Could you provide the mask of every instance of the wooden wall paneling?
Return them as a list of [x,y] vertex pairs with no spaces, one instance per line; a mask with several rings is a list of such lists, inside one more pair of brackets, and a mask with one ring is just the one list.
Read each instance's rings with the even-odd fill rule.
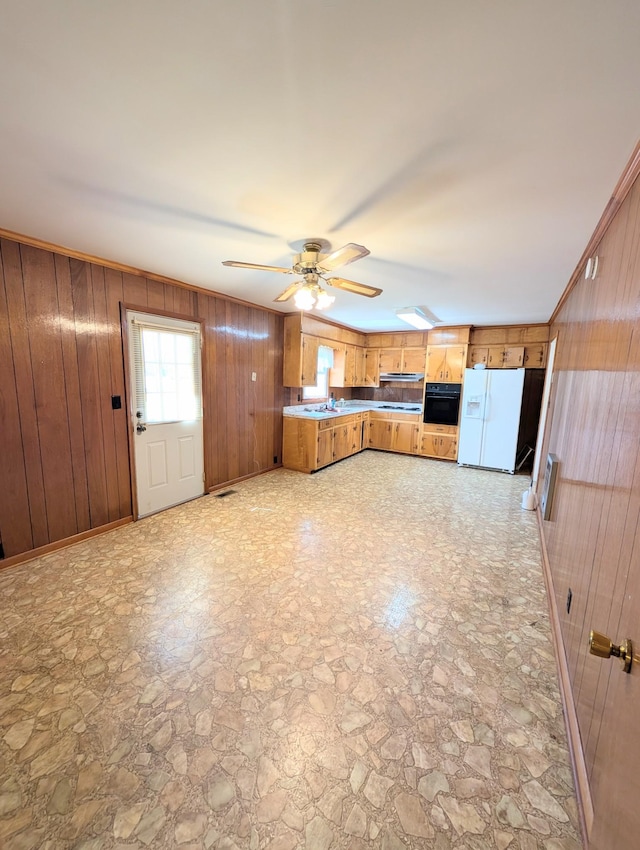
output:
[[215,410],[215,451],[217,463],[217,478],[213,481],[215,486],[231,479],[229,459],[228,455],[230,436],[227,423],[227,400],[229,376],[226,371],[227,337],[230,331],[227,326],[226,303],[220,299],[212,298],[211,309],[214,317],[215,353],[215,395],[212,402]]
[[60,333],[60,321],[53,255],[24,244],[20,250],[22,261],[22,281],[27,321],[37,428],[37,449],[40,459],[47,518],[47,542],[75,534],[77,530],[68,418]]
[[83,415],[81,403],[79,368],[74,317],[73,297],[69,259],[60,255],[54,255],[58,305],[60,313],[62,352],[70,443],[77,528],[78,534],[90,528],[89,500],[83,426]]
[[248,375],[249,401],[248,413],[254,438],[249,455],[251,472],[259,472],[271,464],[266,462],[271,443],[271,435],[269,425],[272,418],[269,401],[270,389],[265,367],[269,361],[267,354],[268,332],[266,314],[253,310],[250,317],[249,342],[250,358],[249,371],[256,374],[256,381],[252,381],[252,375]]
[[78,532],[76,512],[69,423],[61,335],[60,311],[58,305],[54,258],[53,254],[28,246],[21,246],[24,295],[29,335],[36,413],[48,531],[48,542],[71,536]]
[[175,294],[178,288],[167,283],[163,283],[163,290],[164,310],[171,312],[177,312],[175,308]]
[[172,287],[174,300],[174,312],[185,315],[201,316],[196,307],[198,300],[198,294],[188,289],[180,287]]
[[208,489],[220,480],[218,467],[217,434],[218,401],[216,359],[215,299],[198,293],[195,300],[195,313],[204,319],[203,370],[204,444],[205,483],[205,489]]
[[165,284],[159,281],[147,279],[147,305],[152,312],[154,309],[161,310],[165,310]]
[[80,381],[80,392],[83,422],[91,526],[96,527],[106,524],[109,520],[109,513],[104,451],[103,420],[101,412],[97,342],[98,337],[95,319],[91,270],[88,264],[72,258],[70,264],[74,305],[74,312]]
[[148,303],[147,286],[146,278],[124,272],[122,275],[123,285],[123,300],[125,303],[142,307],[147,307]]
[[268,318],[269,337],[268,344],[268,353],[270,361],[274,364],[274,368],[267,373],[272,393],[269,401],[272,413],[270,423],[272,438],[271,457],[277,456],[279,464],[282,462],[282,426],[283,416],[282,411],[285,401],[282,380],[283,371],[282,366],[283,361],[284,327],[283,318],[279,315],[269,313]]
[[3,252],[6,246],[0,239],[0,421],[2,425],[2,485],[0,489],[0,529],[5,558],[34,547],[30,518],[25,459],[20,423],[9,315],[4,279]]
[[[543,524],[564,644],[569,664],[582,741],[594,804],[593,850],[633,847],[640,821],[636,808],[623,805],[626,791],[634,786],[640,742],[633,713],[640,694],[638,672],[625,677],[616,661],[603,661],[588,654],[587,640],[590,628],[601,630],[618,643],[626,637],[640,639],[635,588],[640,580],[640,373],[640,328],[636,311],[640,298],[640,185],[636,183],[593,252],[601,258],[596,280],[574,280],[570,291],[563,297],[551,335],[559,334],[554,407],[547,439],[548,449],[559,455],[561,466],[555,517]],[[570,616],[563,606],[567,582],[574,588],[574,598]]]
[[116,440],[113,411],[111,407],[112,382],[111,373],[110,335],[114,330],[109,321],[105,283],[105,267],[91,265],[90,270],[94,303],[98,372],[98,406],[102,420],[103,449],[107,499],[108,522],[119,520],[119,497]]
[[[105,268],[105,283],[109,348],[110,376],[111,384],[109,396],[120,396],[122,407],[118,410],[111,409],[115,440],[116,465],[118,488],[118,518],[132,515],[132,500],[131,471],[129,457],[129,421],[125,382],[124,359],[120,305],[124,300],[122,273],[113,269]],[[105,396],[105,402],[112,400]]]
[[37,424],[35,396],[27,316],[24,293],[22,264],[20,245],[3,240],[2,245],[5,283],[12,347],[14,355],[13,362],[16,384],[29,502],[29,511],[34,548],[49,543],[49,537],[42,463]]

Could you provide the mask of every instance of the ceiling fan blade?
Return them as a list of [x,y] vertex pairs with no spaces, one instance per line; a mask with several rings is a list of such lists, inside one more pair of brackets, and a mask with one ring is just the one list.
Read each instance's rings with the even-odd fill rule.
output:
[[328,255],[318,262],[317,267],[320,271],[331,271],[340,266],[348,264],[366,256],[371,252],[363,246],[353,243],[349,243]]
[[378,296],[382,293],[381,289],[345,279],[336,277],[329,278],[323,278],[327,284],[333,287],[371,298]]
[[248,263],[236,261],[223,261],[222,264],[226,266],[245,268],[269,271],[281,273],[292,274],[293,272],[291,268],[278,267],[274,266]]
[[282,302],[286,301],[294,295],[294,294],[302,284],[302,281],[297,281],[288,287],[279,295],[273,300],[276,302]]

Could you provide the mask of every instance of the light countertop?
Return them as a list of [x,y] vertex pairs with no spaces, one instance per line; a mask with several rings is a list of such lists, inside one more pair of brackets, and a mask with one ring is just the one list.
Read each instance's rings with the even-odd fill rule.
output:
[[[350,400],[341,407],[336,407],[334,411],[327,410],[325,404],[294,405],[283,407],[283,416],[316,420],[338,419],[342,416],[367,411],[379,410],[384,412],[404,414],[409,413],[421,416],[423,408],[420,403],[402,403],[378,402],[371,400]],[[389,407],[390,403],[394,407]]]

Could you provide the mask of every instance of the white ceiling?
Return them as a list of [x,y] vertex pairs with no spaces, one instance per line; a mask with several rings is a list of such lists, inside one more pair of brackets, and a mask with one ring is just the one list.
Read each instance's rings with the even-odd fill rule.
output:
[[324,237],[336,248],[349,241],[367,245],[372,255],[340,271],[347,277],[385,290],[374,300],[339,291],[328,318],[365,330],[408,328],[394,317],[395,308],[422,304],[446,323],[494,324],[548,320],[640,135],[640,3],[636,0],[539,0],[519,3],[512,0],[175,0],[0,0],[0,227],[181,280],[266,306],[293,279],[279,274],[222,267],[222,259],[289,266],[295,245],[305,237]]

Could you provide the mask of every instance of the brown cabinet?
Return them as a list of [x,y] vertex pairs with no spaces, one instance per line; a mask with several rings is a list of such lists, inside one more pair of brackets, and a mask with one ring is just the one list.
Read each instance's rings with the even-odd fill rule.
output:
[[368,438],[367,443],[370,448],[413,454],[419,453],[419,416],[412,414],[402,414],[371,411],[369,415]]
[[524,364],[525,368],[543,368],[546,366],[547,350],[547,343],[535,343],[524,347]]
[[488,365],[488,346],[470,346],[469,349],[468,363],[470,368],[473,368],[475,365],[480,364]]
[[403,350],[402,371],[406,372],[425,373],[426,365],[426,348],[405,348]]
[[490,368],[519,368],[523,366],[524,360],[524,346],[490,346],[488,349],[488,355],[487,366]]
[[362,433],[363,413],[346,415],[324,420],[314,420],[293,416],[284,416],[283,421],[283,464],[285,468],[306,472],[312,472],[334,462],[338,461],[362,450]]
[[388,420],[383,420],[375,418],[371,418],[369,422],[368,431],[368,447],[373,448],[387,450],[391,451],[393,439],[393,433],[392,422]]
[[397,452],[413,454],[417,454],[419,449],[418,445],[420,426],[409,422],[395,422],[394,425],[392,445],[392,450]]
[[353,345],[347,343],[334,350],[334,365],[330,372],[330,387],[348,387],[367,386],[367,372],[366,361],[367,349],[362,346]]
[[420,454],[424,456],[452,460],[457,460],[458,434],[458,430],[457,426],[442,425],[432,425],[428,424],[422,426],[422,433],[420,447]]
[[402,371],[402,349],[398,348],[391,348],[387,349],[379,349],[379,369],[381,373],[390,372],[398,372]]
[[287,387],[294,387],[315,386],[317,382],[317,372],[318,350],[320,340],[316,337],[301,333],[285,325],[284,355],[283,364],[283,385]]
[[391,348],[379,349],[379,372],[387,372],[424,373],[425,369],[426,353],[426,348],[421,347],[419,348]]
[[328,428],[323,430],[318,430],[317,435],[317,451],[315,468],[320,468],[328,464],[333,462],[334,446],[334,437],[333,428]]
[[379,349],[365,349],[365,386],[370,387],[379,387],[380,382],[379,379],[380,372],[379,357]]
[[448,383],[461,383],[466,362],[467,347],[463,345],[455,346],[427,346],[427,373],[426,378],[427,382]]

